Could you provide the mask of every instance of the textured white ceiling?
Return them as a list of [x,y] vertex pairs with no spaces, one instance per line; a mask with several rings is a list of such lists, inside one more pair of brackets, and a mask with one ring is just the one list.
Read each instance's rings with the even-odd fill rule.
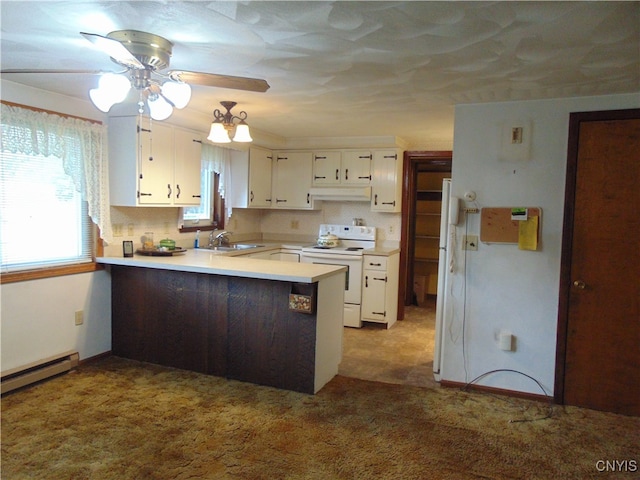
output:
[[[188,109],[209,114],[223,100],[234,100],[247,112],[252,127],[286,137],[388,135],[403,137],[414,147],[451,142],[454,104],[640,92],[640,2],[428,2],[266,1],[220,2],[33,1],[1,1],[1,68],[118,70],[117,66],[79,35],[80,30],[105,35],[113,30],[136,29],[161,35],[175,43],[171,68],[263,78],[272,86],[266,94],[196,86]],[[29,74],[3,76],[8,80],[82,98],[98,83],[95,75]]]

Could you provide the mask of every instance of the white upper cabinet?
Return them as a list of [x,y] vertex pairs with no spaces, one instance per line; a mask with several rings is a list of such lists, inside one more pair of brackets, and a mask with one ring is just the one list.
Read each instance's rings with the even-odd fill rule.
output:
[[200,204],[201,153],[201,137],[198,133],[176,128],[163,123],[142,121],[139,125],[140,117],[111,117],[109,126],[110,201],[112,205],[129,206],[188,206]]
[[249,184],[249,191],[248,206],[255,208],[269,208],[272,204],[272,160],[273,156],[272,151],[257,147],[251,147],[249,153],[249,174],[248,178]]
[[371,174],[372,151],[344,151],[342,154],[342,170],[343,174],[342,179],[342,183],[346,185],[369,185],[372,179]]
[[373,152],[372,191],[371,210],[381,212],[401,212],[401,203],[402,187],[401,183],[402,173],[402,158],[398,151],[394,150],[382,150]]
[[371,180],[371,174],[370,172],[372,155],[370,151],[350,151],[324,151],[314,152],[313,157],[313,186],[369,185]]
[[272,207],[280,209],[313,209],[314,207],[310,194],[313,166],[312,152],[278,152],[274,157],[274,173],[272,197]]

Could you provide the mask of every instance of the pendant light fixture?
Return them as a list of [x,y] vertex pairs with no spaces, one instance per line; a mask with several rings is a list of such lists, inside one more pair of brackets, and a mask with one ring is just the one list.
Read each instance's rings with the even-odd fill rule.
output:
[[[214,119],[211,125],[210,133],[207,139],[214,143],[230,143],[232,140],[236,142],[252,142],[252,138],[250,134],[249,127],[246,123],[247,113],[242,110],[237,117],[229,111],[238,103],[231,101],[222,101],[221,104],[226,110],[225,114],[216,108],[213,113]],[[231,139],[232,132],[235,128],[235,133]]]

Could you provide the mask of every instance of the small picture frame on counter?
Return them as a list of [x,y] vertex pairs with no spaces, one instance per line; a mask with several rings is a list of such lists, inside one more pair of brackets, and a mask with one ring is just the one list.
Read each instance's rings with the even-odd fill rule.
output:
[[123,246],[123,256],[126,257],[133,257],[134,252],[133,245],[133,241],[124,241],[122,242]]

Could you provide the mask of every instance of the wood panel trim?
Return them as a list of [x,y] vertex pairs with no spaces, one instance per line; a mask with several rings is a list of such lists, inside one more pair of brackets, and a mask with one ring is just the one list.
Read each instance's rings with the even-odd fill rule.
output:
[[475,384],[467,384],[460,382],[442,380],[440,383],[441,387],[448,388],[453,388],[476,391],[483,393],[488,393],[502,395],[511,397],[544,402],[550,402],[554,399],[547,395],[522,392]]
[[627,109],[623,110],[581,112],[570,113],[569,124],[565,189],[564,212],[561,254],[559,295],[554,392],[554,401],[559,404],[564,404],[566,350],[568,337],[569,299],[571,280],[571,266],[575,205],[576,183],[580,126],[583,122],[634,119],[640,118],[640,109]]
[[8,106],[17,107],[33,111],[45,113],[58,116],[65,118],[76,119],[89,122],[95,124],[102,125],[103,122],[96,120],[78,116],[63,113],[51,110],[44,109],[40,108],[17,103],[12,102],[4,100],[0,100],[0,103],[4,104]]

